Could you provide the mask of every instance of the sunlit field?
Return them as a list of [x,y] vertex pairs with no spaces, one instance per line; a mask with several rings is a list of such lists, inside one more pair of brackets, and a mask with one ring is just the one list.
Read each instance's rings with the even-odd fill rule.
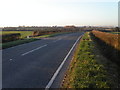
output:
[[0,34],[4,35],[5,34],[16,33],[20,33],[21,34],[21,38],[24,38],[28,36],[32,35],[32,31],[0,31]]

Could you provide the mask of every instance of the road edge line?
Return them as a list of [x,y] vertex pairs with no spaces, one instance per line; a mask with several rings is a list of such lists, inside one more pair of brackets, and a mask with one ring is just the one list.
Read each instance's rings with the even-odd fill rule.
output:
[[82,36],[82,35],[78,37],[78,38],[68,53],[61,64],[60,65],[56,71],[47,85],[46,84],[45,90],[49,89],[53,83],[58,74],[63,66],[65,62],[74,48]]

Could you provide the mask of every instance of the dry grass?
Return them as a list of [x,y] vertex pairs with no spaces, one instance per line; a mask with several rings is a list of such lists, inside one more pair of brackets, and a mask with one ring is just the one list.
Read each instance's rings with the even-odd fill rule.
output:
[[98,31],[94,30],[92,32],[95,36],[96,37],[100,39],[106,43],[114,47],[119,50],[120,50],[120,38],[119,40],[120,36],[119,34],[112,34]]

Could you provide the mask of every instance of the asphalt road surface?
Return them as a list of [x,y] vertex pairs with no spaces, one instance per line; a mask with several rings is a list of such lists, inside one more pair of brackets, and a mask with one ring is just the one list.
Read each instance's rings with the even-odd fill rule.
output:
[[[56,80],[52,80],[54,81],[51,84],[51,80],[61,64],[65,59],[66,57],[66,60],[64,64],[65,65],[60,68],[67,66],[65,67],[68,67],[67,60],[66,56],[71,53],[70,51],[74,44],[78,42],[77,41],[83,33],[79,33],[73,33],[60,35],[55,37],[47,38],[29,43],[20,45],[6,49],[5,48],[2,52],[2,88],[45,88],[49,83],[50,85],[49,89],[51,87],[55,88],[57,84],[55,82]],[[60,71],[54,78],[55,79],[57,79],[58,77],[62,77],[59,75],[65,71],[65,70]],[[56,85],[51,85],[54,83]],[[58,81],[60,81],[60,79],[58,79]]]

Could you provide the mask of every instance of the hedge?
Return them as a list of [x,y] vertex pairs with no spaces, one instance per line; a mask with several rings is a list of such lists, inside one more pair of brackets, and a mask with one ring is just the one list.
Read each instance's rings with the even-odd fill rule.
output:
[[6,34],[2,35],[2,43],[13,41],[18,40],[20,39],[21,35],[20,33],[12,33],[10,34]]

